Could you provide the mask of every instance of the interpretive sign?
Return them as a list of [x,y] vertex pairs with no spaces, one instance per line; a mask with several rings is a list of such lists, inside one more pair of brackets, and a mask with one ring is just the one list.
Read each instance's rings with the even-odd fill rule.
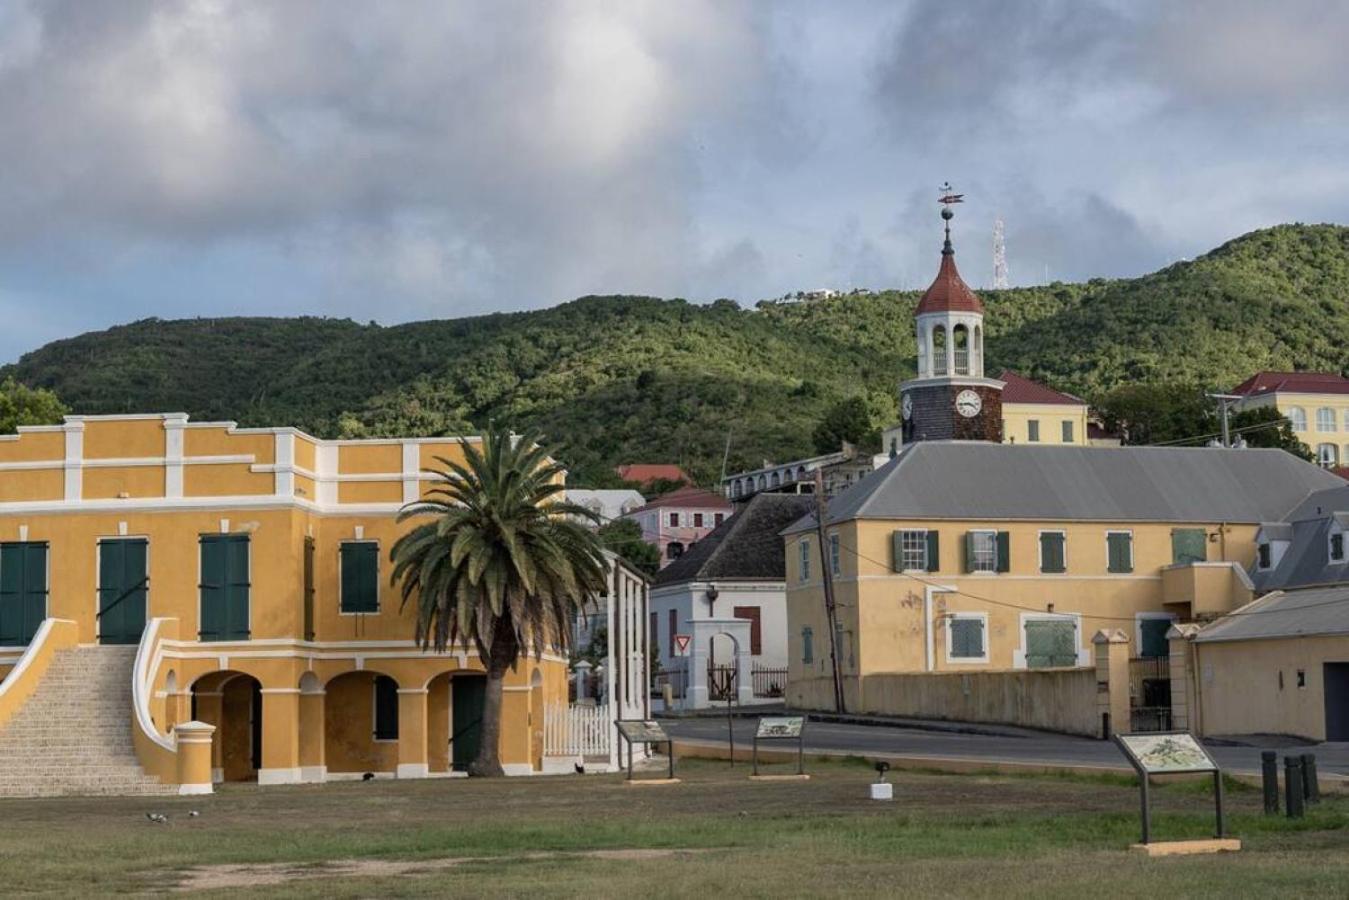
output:
[[1116,734],[1115,741],[1138,774],[1141,794],[1142,845],[1150,844],[1150,803],[1149,782],[1151,776],[1191,773],[1213,773],[1216,820],[1216,838],[1223,839],[1224,833],[1222,776],[1216,763],[1195,737],[1188,732]]
[[665,744],[668,761],[668,780],[674,781],[674,755],[672,741],[659,723],[653,720],[614,720],[620,735],[626,742],[628,753],[627,779],[632,781],[634,772],[633,761],[633,744]]
[[806,719],[803,715],[793,717],[763,717],[759,718],[753,743],[752,762],[752,775],[759,775],[758,760],[758,747],[761,740],[797,741],[798,776],[804,776],[803,759],[803,743],[804,727]]

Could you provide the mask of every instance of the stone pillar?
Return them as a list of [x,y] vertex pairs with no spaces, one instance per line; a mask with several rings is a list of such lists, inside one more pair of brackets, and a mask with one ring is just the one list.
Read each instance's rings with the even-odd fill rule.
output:
[[296,688],[265,688],[261,690],[263,712],[262,719],[262,766],[258,773],[258,785],[298,783],[301,779],[299,750],[300,691]]
[[753,703],[754,697],[752,678],[752,657],[748,639],[744,639],[737,646],[736,660],[737,672],[736,678],[737,684],[737,704]]
[[398,693],[399,708],[398,731],[398,763],[396,772],[397,778],[426,778],[429,772],[427,735],[428,693],[426,688],[414,689],[399,688]]
[[[1099,630],[1092,640],[1095,646],[1098,699],[1097,709],[1099,726],[1104,729],[1104,714],[1109,714],[1110,733],[1127,733],[1131,728],[1129,681],[1129,638],[1121,629]],[[1108,736],[1103,732],[1102,737]]]
[[508,775],[528,775],[534,772],[531,756],[531,739],[529,721],[529,712],[531,688],[527,684],[521,685],[515,677],[510,678],[514,683],[505,685],[503,695],[499,752],[504,772]]
[[1169,647],[1169,670],[1171,698],[1172,729],[1189,731],[1202,736],[1200,711],[1196,702],[1195,681],[1191,663],[1191,641],[1201,628],[1196,624],[1175,624],[1167,632]]
[[428,723],[427,727],[428,765],[429,771],[443,773],[450,772],[449,740],[450,736],[450,678],[439,677],[432,680],[428,690]]
[[177,763],[176,777],[179,784],[179,793],[185,795],[208,794],[213,793],[213,735],[216,730],[215,726],[199,721],[191,721],[176,725],[174,729]]
[[197,720],[213,726],[216,730],[213,737],[210,755],[211,777],[213,782],[223,782],[223,747],[218,730],[222,721],[222,691],[195,691],[196,700]]
[[326,782],[326,694],[321,688],[317,690],[302,690],[299,699],[299,755],[300,779],[304,782]]

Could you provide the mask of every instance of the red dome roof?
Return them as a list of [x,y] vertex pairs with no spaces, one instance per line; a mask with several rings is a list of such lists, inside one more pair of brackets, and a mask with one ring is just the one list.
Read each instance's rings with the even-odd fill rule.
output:
[[977,296],[962,280],[956,268],[953,251],[944,248],[938,274],[934,281],[924,294],[917,307],[916,314],[944,312],[968,312],[982,315],[984,311],[981,302]]

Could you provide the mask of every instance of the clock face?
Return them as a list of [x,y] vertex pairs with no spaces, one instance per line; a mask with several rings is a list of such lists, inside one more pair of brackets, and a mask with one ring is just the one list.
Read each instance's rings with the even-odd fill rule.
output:
[[980,412],[982,404],[979,395],[973,391],[968,389],[960,392],[957,396],[955,402],[955,407],[958,413],[967,418],[972,418]]
[[902,399],[902,415],[904,420],[909,420],[912,415],[913,403],[911,395],[905,394]]

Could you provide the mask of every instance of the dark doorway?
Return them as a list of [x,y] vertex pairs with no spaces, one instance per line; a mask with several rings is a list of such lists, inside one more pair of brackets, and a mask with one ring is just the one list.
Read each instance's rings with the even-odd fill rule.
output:
[[481,722],[485,699],[486,678],[479,676],[456,676],[451,679],[452,697],[452,719],[451,740],[452,768],[456,771],[465,771],[478,755],[481,745]]
[[1325,663],[1323,671],[1326,741],[1349,741],[1349,662]]

